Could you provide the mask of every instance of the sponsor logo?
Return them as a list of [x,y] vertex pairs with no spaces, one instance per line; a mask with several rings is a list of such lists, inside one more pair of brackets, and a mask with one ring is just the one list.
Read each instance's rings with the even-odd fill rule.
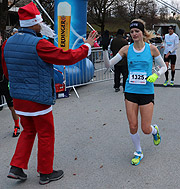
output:
[[69,45],[70,29],[70,18],[71,20],[70,16],[58,16],[58,24],[59,22],[58,31],[58,45],[61,49],[62,47],[64,51],[65,49],[65,51],[69,49]]
[[61,43],[61,47],[65,47],[66,45],[66,38],[65,34],[66,30],[66,17],[65,16],[61,16],[61,40],[60,38],[61,42],[60,45]]

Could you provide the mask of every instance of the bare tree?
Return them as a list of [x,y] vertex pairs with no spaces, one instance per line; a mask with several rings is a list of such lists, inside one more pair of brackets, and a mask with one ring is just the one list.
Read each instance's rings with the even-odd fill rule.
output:
[[5,33],[6,29],[7,20],[8,10],[10,9],[18,2],[21,0],[12,0],[10,1],[6,0],[2,0],[0,4],[0,31],[3,41],[6,39],[6,31]]
[[[176,21],[178,20],[178,16],[173,13],[174,17],[169,17],[169,13],[167,7],[163,7],[157,8],[156,0],[88,0],[88,20],[91,24],[95,24],[101,28],[101,33],[103,33],[105,28],[105,24],[108,20],[110,22],[112,19],[118,22],[120,20],[124,22],[128,25],[131,20],[135,18],[142,18],[147,24],[148,29],[151,29],[153,24],[158,23],[158,19],[161,23],[162,21],[170,19]],[[32,0],[0,0],[0,31],[4,41],[5,37],[6,39],[5,33],[6,29],[7,21],[8,10],[15,5],[19,6],[23,6]],[[38,0],[53,20],[54,18],[54,0]],[[48,24],[51,24],[49,20],[41,9],[40,7],[39,7],[44,19]],[[178,3],[171,3],[178,8]]]
[[158,11],[156,3],[155,4],[154,0],[142,0],[144,1],[139,1],[137,5],[136,12],[136,18],[140,18],[144,20],[146,23],[146,25],[148,29],[152,28],[152,27],[156,22],[157,24],[157,15]]
[[[54,19],[54,0],[39,0],[40,3],[52,19],[53,21]],[[41,8],[37,6],[41,13],[44,19],[48,24],[52,24],[48,17],[44,13],[41,9]]]
[[[1,0],[2,3],[0,3],[0,31],[3,41],[7,38],[6,29],[7,21],[8,11],[14,6],[20,7],[25,5],[30,2],[32,2],[29,0]],[[52,18],[53,20],[54,16],[54,0],[41,0],[38,2],[42,3],[43,6],[48,13]],[[41,10],[40,7],[39,9],[43,15],[43,16],[47,22],[48,23],[50,23],[49,19],[47,18]],[[18,24],[18,19],[17,22]]]
[[167,7],[163,6],[159,9],[160,20],[165,21],[168,17],[168,11]]
[[116,10],[115,13],[116,17],[117,17],[123,18],[126,22],[130,22],[130,21],[136,18],[140,18],[144,20],[147,24],[147,26],[151,29],[153,24],[157,23],[157,16],[158,12],[157,5],[154,0],[120,0],[122,1],[118,3],[115,10]]
[[126,5],[129,17],[130,21],[131,20],[135,18],[136,18],[136,14],[137,10],[136,11],[137,8],[138,0],[133,1],[135,0],[126,0]]
[[5,36],[6,22],[7,18],[8,6],[8,0],[3,0],[2,2],[1,0],[0,7],[0,31],[3,41],[4,41]]
[[115,3],[116,2],[119,0],[90,0],[88,3],[88,20],[92,21],[90,22],[95,24],[101,28],[101,33],[105,32],[104,31],[105,26],[105,22],[107,18],[108,14],[110,17],[112,10],[112,8]]
[[127,4],[128,3],[124,0],[120,0],[117,2],[115,2],[115,4],[113,8],[113,16],[116,18],[121,18],[127,22],[130,22],[131,18],[128,9],[129,11]]

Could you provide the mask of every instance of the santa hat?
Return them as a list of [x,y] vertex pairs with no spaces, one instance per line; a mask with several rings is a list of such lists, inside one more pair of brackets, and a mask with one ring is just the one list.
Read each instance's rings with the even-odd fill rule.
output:
[[21,27],[28,27],[33,26],[43,21],[43,20],[39,11],[36,6],[33,2],[30,3],[24,6],[19,8],[18,12],[20,24]]

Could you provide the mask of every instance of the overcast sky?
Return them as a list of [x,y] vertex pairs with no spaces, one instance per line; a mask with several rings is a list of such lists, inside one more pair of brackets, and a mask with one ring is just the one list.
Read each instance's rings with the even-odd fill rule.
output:
[[[162,1],[166,2],[172,6],[178,9],[179,11],[180,9],[180,0],[164,0]],[[160,6],[162,6],[164,5],[156,1]],[[169,7],[168,9],[169,13],[172,11]],[[157,0],[160,1],[162,0]],[[178,8],[177,6],[178,4]]]
[[[178,0],[162,0],[165,2],[169,3],[171,5],[176,7],[177,9],[176,5],[177,6],[178,3],[179,7],[180,10],[180,1]],[[159,1],[160,1],[161,0],[159,0]]]

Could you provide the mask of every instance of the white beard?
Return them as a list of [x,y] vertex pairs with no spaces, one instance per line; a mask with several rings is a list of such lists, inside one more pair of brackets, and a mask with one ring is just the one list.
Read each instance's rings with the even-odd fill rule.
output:
[[56,35],[54,30],[51,29],[49,25],[47,25],[43,22],[39,23],[39,24],[41,27],[41,31],[40,32],[41,34],[46,36],[50,38],[53,38],[54,39]]

